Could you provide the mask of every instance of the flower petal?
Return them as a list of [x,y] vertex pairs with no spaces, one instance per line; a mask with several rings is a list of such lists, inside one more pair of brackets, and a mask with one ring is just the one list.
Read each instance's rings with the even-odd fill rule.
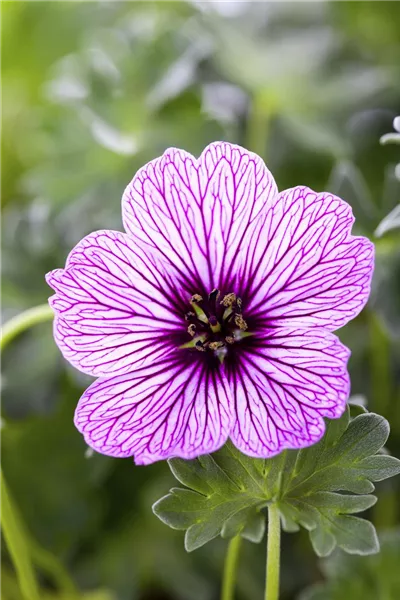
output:
[[47,282],[57,293],[48,300],[55,311],[54,333],[56,341],[66,359],[83,372],[96,376],[115,375],[125,373],[151,362],[158,356],[174,351],[173,336],[184,324],[182,317],[184,308],[179,309],[169,276],[150,257],[146,264],[137,256],[132,240],[125,234],[112,231],[98,231],[84,238],[72,251],[67,260],[66,268],[53,271],[47,275]]
[[238,146],[222,142],[216,142],[206,147],[198,160],[186,152],[173,148],[166,151],[162,157],[152,161],[139,171],[126,189],[123,198],[123,219],[125,228],[151,255],[161,255],[176,269],[183,281],[187,280],[208,291],[216,287],[224,288],[235,264],[239,264],[240,253],[246,246],[245,239],[251,237],[259,215],[265,210],[266,203],[277,194],[277,188],[273,178],[260,157]]
[[263,219],[263,227],[259,229],[259,238],[253,241],[251,270],[241,274],[249,280],[247,307],[261,321],[267,319],[270,325],[301,327],[319,326],[331,330],[341,327],[358,314],[368,300],[373,269],[374,246],[367,238],[349,235],[354,221],[350,205],[338,198],[328,193],[318,194],[306,187],[297,187],[281,193],[271,203],[269,212]]
[[220,372],[210,372],[202,361],[193,361],[185,366],[177,361],[159,362],[151,369],[147,369],[144,377],[141,372],[107,379],[100,379],[90,386],[80,400],[75,415],[75,425],[83,434],[87,443],[95,450],[104,454],[121,457],[134,456],[136,464],[147,464],[172,457],[193,458],[199,455],[215,451],[225,443],[229,434],[230,420],[228,405],[228,387]]
[[349,378],[346,367],[349,351],[333,334],[319,329],[306,330],[281,328],[272,330],[243,353],[236,378],[231,381],[234,388],[236,419],[231,435],[233,443],[244,453],[253,456],[267,458],[287,448],[302,448],[313,444],[321,438],[325,429],[323,417],[338,418],[344,411],[350,388]]

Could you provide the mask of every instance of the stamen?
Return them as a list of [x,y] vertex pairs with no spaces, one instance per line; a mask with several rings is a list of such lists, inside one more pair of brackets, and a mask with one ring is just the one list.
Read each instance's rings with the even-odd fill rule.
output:
[[224,343],[220,341],[216,341],[214,342],[210,342],[208,345],[208,347],[212,350],[216,350],[224,346]]
[[[207,324],[208,324],[208,318],[206,314],[203,309],[194,302],[191,302],[192,306],[195,312],[196,317],[201,321]],[[199,298],[201,298],[200,295]]]
[[190,324],[187,329],[188,333],[193,337],[195,336],[196,332],[196,326],[194,324]]
[[206,344],[207,336],[207,334],[195,337],[189,341],[179,347],[183,349],[186,348],[196,348],[200,346],[204,346]]
[[224,295],[221,301],[217,302],[220,297],[220,291],[215,287],[206,297],[199,294],[193,294],[190,299],[191,310],[185,314],[185,318],[188,323],[187,332],[190,337],[190,341],[182,345],[181,348],[195,349],[201,352],[212,352],[222,364],[227,353],[233,351],[228,347],[239,342],[244,338],[253,334],[248,331],[248,325],[242,315],[242,299],[232,292]]
[[235,324],[239,327],[239,329],[243,331],[247,330],[248,326],[246,322],[240,314],[235,314],[234,320]]
[[216,304],[218,299],[220,295],[220,293],[218,289],[213,289],[208,296],[208,303],[211,314],[217,314],[217,308]]
[[220,295],[219,290],[216,289],[216,287],[213,291],[208,294],[208,300],[215,309],[215,305]]
[[225,295],[221,302],[222,305],[226,307],[229,307],[233,305],[236,301],[236,296],[234,293],[230,293],[226,295]]
[[222,320],[225,321],[229,319],[233,314],[233,310],[232,307],[228,307],[230,308],[226,308],[223,314]]
[[220,295],[220,291],[218,289],[214,289],[209,295],[209,301],[217,301]]

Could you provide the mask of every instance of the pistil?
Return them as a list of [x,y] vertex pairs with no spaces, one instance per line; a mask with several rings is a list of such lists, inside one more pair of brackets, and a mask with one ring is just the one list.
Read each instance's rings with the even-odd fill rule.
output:
[[214,316],[210,316],[208,320],[210,325],[211,330],[213,333],[217,333],[221,331],[221,326],[216,317]]

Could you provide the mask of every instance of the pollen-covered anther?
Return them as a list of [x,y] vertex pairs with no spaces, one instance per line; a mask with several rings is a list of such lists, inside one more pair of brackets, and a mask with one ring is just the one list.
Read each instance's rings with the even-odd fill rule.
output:
[[235,339],[233,336],[227,336],[226,335],[225,340],[228,344],[234,344],[236,340]]
[[214,342],[210,342],[208,345],[208,347],[212,350],[216,350],[224,346],[224,343],[221,341],[216,341]]
[[199,303],[203,301],[203,300],[202,296],[198,294],[195,294],[191,297],[190,302],[191,303]]
[[248,326],[246,322],[240,314],[235,314],[234,321],[240,330],[244,331],[248,329]]
[[198,351],[205,352],[206,350],[206,348],[203,342],[199,340],[195,343],[195,347]]
[[188,326],[187,330],[189,334],[193,337],[195,336],[196,332],[196,326],[193,324],[192,324]]
[[190,311],[191,312],[187,312],[184,316],[186,321],[190,321],[196,317],[195,313]]
[[230,293],[226,295],[225,295],[221,302],[222,305],[226,307],[230,307],[231,306],[235,303],[237,299],[235,294],[234,293]]

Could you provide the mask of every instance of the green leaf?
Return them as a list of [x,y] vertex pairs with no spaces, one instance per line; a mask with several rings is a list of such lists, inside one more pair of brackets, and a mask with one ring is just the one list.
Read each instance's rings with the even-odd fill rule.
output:
[[320,556],[328,556],[337,545],[350,554],[370,554],[378,551],[379,545],[373,524],[352,514],[364,512],[376,503],[376,497],[370,494],[374,489],[373,483],[400,474],[400,460],[381,452],[389,433],[388,421],[375,413],[361,413],[351,420],[349,408],[340,419],[327,421],[325,436],[318,444],[298,451],[288,449],[272,459],[255,459],[240,453],[230,441],[215,454],[202,456],[195,460],[171,459],[169,464],[174,476],[187,488],[174,488],[153,506],[154,513],[165,523],[175,529],[186,530],[185,547],[190,552],[220,535],[224,538],[231,538],[239,534],[253,542],[260,542],[265,532],[265,507],[271,503],[277,503],[281,514],[282,525],[285,531],[293,532],[302,527],[308,530],[314,550]]
[[399,598],[400,588],[400,576],[398,567],[400,559],[400,530],[386,531],[381,536],[381,548],[379,554],[362,558],[355,556],[348,556],[338,550],[330,557],[321,562],[321,569],[326,578],[325,582],[315,584],[303,591],[297,600],[341,600],[346,597],[352,600],[375,600],[380,599],[394,600]]

